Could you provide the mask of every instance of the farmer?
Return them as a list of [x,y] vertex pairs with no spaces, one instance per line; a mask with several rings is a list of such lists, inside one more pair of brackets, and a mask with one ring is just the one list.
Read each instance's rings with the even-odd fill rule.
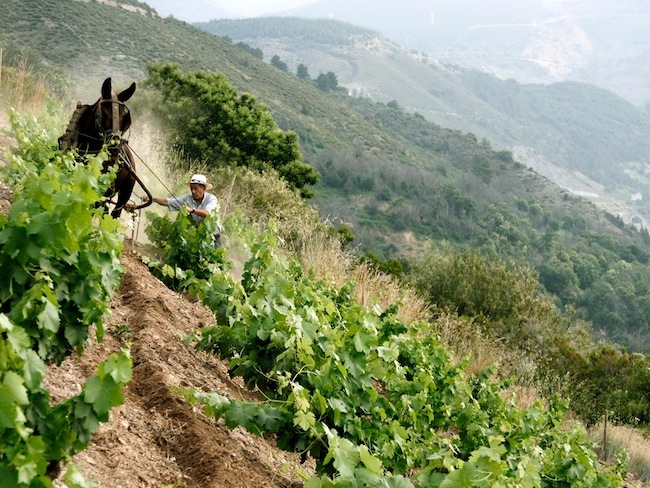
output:
[[[212,184],[208,183],[205,175],[201,174],[194,174],[189,181],[190,193],[184,195],[178,198],[173,198],[153,197],[153,201],[158,204],[163,206],[167,206],[170,211],[177,211],[184,207],[187,208],[193,221],[198,225],[214,210],[219,211],[219,203],[217,197],[207,191],[213,188]],[[221,234],[220,230],[222,226],[218,225],[219,230],[215,234],[215,244],[219,247]]]

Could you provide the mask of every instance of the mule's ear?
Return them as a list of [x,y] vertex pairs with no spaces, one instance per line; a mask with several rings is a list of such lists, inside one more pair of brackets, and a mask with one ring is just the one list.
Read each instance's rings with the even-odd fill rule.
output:
[[137,83],[133,82],[130,87],[123,91],[118,95],[118,99],[120,102],[124,102],[131,98],[131,97],[134,93],[136,89],[136,84]]
[[109,76],[104,82],[102,86],[101,93],[102,99],[109,100],[111,99],[111,79]]

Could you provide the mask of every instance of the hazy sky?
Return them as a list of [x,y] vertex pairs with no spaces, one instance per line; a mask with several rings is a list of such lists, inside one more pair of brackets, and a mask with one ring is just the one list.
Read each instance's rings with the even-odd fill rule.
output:
[[234,14],[248,17],[277,12],[305,5],[314,2],[314,0],[228,0],[212,0],[211,3],[221,6]]

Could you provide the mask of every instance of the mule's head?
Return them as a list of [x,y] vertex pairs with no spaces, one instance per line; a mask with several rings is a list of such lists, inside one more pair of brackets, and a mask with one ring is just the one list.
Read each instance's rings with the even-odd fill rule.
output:
[[132,83],[130,87],[118,94],[112,91],[110,76],[103,82],[101,93],[101,97],[96,106],[95,120],[96,128],[106,144],[111,148],[116,148],[120,146],[123,141],[123,136],[128,130],[131,124],[131,116],[129,110],[124,103],[131,98],[136,89],[136,84]]

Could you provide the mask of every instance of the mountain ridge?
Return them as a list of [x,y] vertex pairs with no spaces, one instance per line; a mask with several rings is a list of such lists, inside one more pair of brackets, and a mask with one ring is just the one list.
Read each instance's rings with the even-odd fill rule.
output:
[[[284,18],[213,21],[196,25],[203,29],[247,43],[271,55],[279,55],[294,71],[301,62],[317,72],[333,71],[352,96],[364,96],[385,104],[394,100],[407,111],[419,113],[439,125],[473,133],[486,138],[500,148],[528,147],[544,156],[557,166],[579,173],[575,182],[555,180],[565,188],[573,188],[579,180],[592,179],[605,190],[595,202],[612,201],[609,207],[632,206],[627,212],[644,215],[645,220],[650,220],[650,213],[643,202],[632,203],[631,196],[638,193],[650,195],[650,182],[642,176],[633,179],[625,177],[629,165],[645,164],[650,148],[644,135],[650,128],[650,118],[631,104],[611,92],[585,83],[565,82],[546,85],[522,84],[513,80],[503,81],[486,74],[451,66],[372,37],[374,31],[367,31],[365,41],[363,37],[350,44],[334,44],[320,43],[303,34],[296,26],[302,22],[310,26],[314,32],[327,31],[326,21]],[[620,195],[627,190],[627,200],[621,201]],[[522,160],[530,166],[535,162]]]
[[560,2],[540,0],[523,4],[511,1],[496,4],[471,0],[451,3],[438,0],[417,0],[404,9],[385,1],[375,2],[372,8],[362,2],[320,1],[283,12],[284,15],[312,18],[334,18],[375,29],[407,48],[426,53],[444,62],[481,70],[503,79],[512,78],[523,83],[550,83],[560,81],[582,81],[606,88],[642,108],[650,99],[650,86],[648,82],[647,51],[644,47],[643,27],[647,22],[650,10],[634,1],[618,2],[606,1],[595,2],[578,1]]

